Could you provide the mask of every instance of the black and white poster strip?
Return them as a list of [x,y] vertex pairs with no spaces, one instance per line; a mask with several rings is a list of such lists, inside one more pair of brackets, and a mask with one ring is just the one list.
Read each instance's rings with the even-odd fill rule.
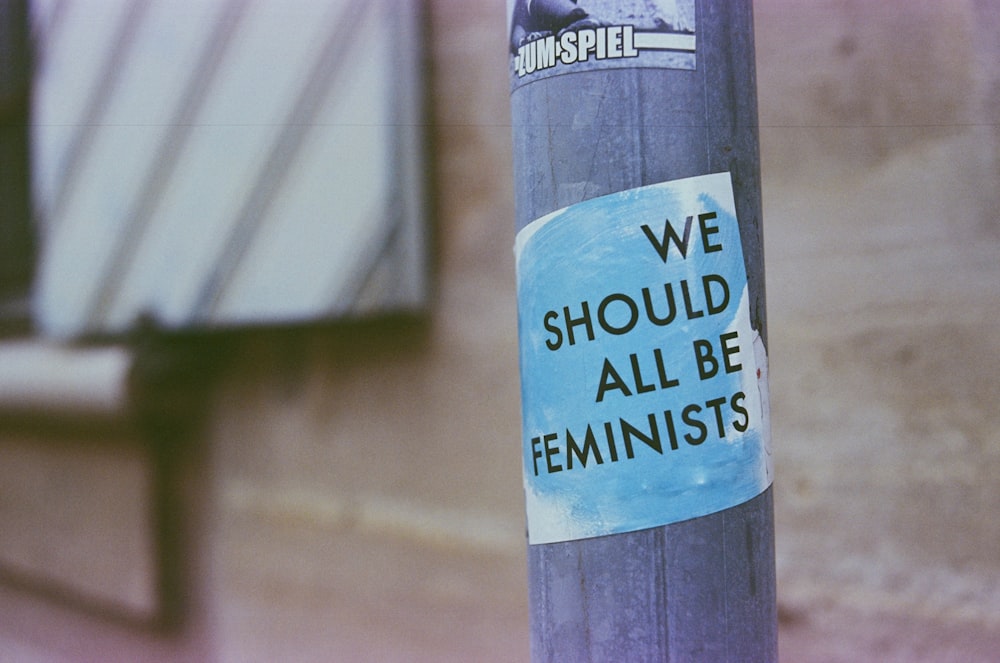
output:
[[618,2],[614,0],[594,0],[585,4],[567,0],[516,0],[510,10],[510,30],[511,70],[517,86],[552,74],[606,68],[653,67],[695,69],[696,33],[695,0],[645,0]]

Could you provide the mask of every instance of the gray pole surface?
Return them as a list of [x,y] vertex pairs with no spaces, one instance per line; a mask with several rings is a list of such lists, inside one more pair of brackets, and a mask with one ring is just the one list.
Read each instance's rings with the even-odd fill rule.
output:
[[[696,0],[697,65],[693,70],[637,67],[572,72],[541,78],[515,88],[511,93],[517,230],[551,211],[591,198],[651,184],[712,173],[730,171],[747,274],[751,319],[766,345],[759,161],[752,9],[750,0]],[[776,661],[777,634],[772,487],[739,506],[706,516],[649,529],[594,538],[528,546],[532,657],[534,661]]]

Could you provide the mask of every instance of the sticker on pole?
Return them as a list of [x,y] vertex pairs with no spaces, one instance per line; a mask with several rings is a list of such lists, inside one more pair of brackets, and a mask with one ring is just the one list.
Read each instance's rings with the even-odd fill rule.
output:
[[760,336],[751,324],[745,266],[729,173],[721,173],[662,183],[592,199],[552,213],[529,224],[516,237],[518,305],[522,394],[523,457],[529,543],[557,542],[639,530],[703,516],[735,506],[761,494],[771,483],[766,357]]
[[508,0],[510,63],[513,87],[547,76],[578,71],[624,67],[652,67],[694,70],[696,49],[695,0]]

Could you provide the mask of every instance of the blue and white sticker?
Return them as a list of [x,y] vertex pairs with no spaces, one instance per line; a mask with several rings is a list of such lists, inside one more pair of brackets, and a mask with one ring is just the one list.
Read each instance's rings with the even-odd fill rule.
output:
[[772,482],[765,348],[757,331],[751,326],[746,271],[729,173],[721,173],[656,184],[588,200],[537,219],[517,234],[516,245],[522,404],[523,460],[529,542],[535,544],[574,540],[655,527],[714,513],[742,503],[762,493]]

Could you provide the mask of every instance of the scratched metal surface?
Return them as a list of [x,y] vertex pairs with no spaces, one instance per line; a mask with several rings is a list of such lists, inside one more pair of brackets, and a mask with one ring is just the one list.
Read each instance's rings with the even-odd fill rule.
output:
[[[751,294],[751,319],[766,340],[752,3],[699,0],[697,7],[698,52],[696,70],[621,69],[552,76],[516,88],[511,94],[517,230],[554,209],[602,195],[658,182],[722,171],[731,171]],[[562,543],[528,546],[533,661],[774,661],[777,648],[772,490],[768,491],[747,503],[710,516],[633,533]]]

